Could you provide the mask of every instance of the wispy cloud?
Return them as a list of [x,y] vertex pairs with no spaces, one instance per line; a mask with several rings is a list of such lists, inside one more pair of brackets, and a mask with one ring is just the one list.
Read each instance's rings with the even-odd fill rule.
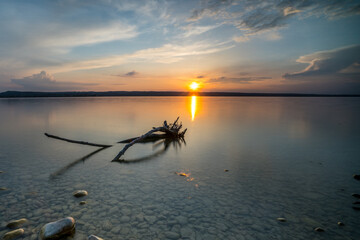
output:
[[60,25],[55,24],[54,26],[50,26],[52,30],[47,31],[46,37],[45,35],[36,40],[40,46],[51,47],[71,47],[87,45],[100,43],[134,38],[138,35],[135,26],[129,25],[119,22],[114,22],[107,25],[91,26],[84,26],[80,28],[67,25],[66,26]]
[[308,79],[312,79],[315,77],[325,77],[329,79],[337,78],[342,80],[344,77],[360,80],[360,72],[356,72],[357,66],[360,62],[360,45],[351,45],[353,46],[348,46],[331,50],[317,52],[299,57],[296,62],[308,64],[306,68],[298,72],[291,73],[287,73],[282,76],[286,79],[300,79],[304,80]]
[[195,26],[191,24],[183,28],[186,30],[184,34],[181,36],[186,37],[188,37],[196,35],[199,35],[214,29],[219,27],[223,24],[210,25],[206,26]]
[[272,79],[272,77],[266,77],[262,76],[258,77],[227,77],[221,76],[223,77],[213,78],[212,78],[206,81],[208,83],[238,83],[247,84],[256,81],[261,81],[265,80]]
[[120,65],[127,63],[142,62],[152,62],[168,64],[177,62],[182,60],[186,57],[191,56],[202,55],[214,53],[226,50],[235,46],[227,41],[228,42],[221,42],[216,44],[212,44],[205,42],[198,42],[187,45],[166,44],[161,47],[155,48],[150,48],[137,51],[131,54],[120,55],[103,58],[75,62],[71,62],[52,68],[52,72],[62,72],[88,69],[103,68]]
[[289,19],[300,14],[303,18],[311,16],[323,16],[330,19],[350,16],[360,14],[360,4],[358,1],[334,0],[323,1],[311,0],[300,1],[296,0],[274,0],[264,1],[244,0],[240,1],[222,0],[204,0],[199,8],[193,10],[188,20],[192,22],[199,21],[204,18],[211,18],[222,19],[225,23],[235,25],[243,35],[234,39],[239,42],[248,41],[252,36],[265,31],[276,30],[287,25]]
[[51,75],[44,71],[41,71],[40,73],[29,76],[19,79],[11,79],[11,82],[21,87],[21,90],[30,91],[57,91],[78,90],[83,89],[87,86],[96,85],[96,84],[83,83],[63,82],[57,82],[52,75]]

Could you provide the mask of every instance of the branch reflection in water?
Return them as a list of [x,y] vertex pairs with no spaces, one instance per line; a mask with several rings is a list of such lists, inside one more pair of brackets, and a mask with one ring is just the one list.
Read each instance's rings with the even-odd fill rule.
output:
[[81,162],[83,162],[83,163],[92,156],[101,151],[107,148],[108,147],[104,147],[99,149],[98,149],[76,160],[54,172],[50,174],[50,179],[52,179],[58,176],[63,174],[64,173],[69,169],[78,164]]

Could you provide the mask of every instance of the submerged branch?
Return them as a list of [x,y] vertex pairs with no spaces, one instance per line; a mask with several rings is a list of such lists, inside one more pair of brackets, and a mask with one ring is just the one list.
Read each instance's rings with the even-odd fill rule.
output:
[[92,146],[106,148],[110,147],[113,145],[109,145],[93,143],[81,141],[73,140],[60,137],[46,133],[44,133],[44,135],[50,138],[59,139],[57,140],[67,141],[67,142],[79,144]]

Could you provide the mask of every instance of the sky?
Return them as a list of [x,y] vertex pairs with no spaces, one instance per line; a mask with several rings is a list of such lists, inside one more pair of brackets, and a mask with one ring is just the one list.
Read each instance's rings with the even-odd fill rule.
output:
[[198,82],[202,91],[285,93],[360,94],[360,1],[344,0],[232,0],[181,0],[176,1],[154,0],[56,0],[48,1],[32,0],[1,0],[0,5],[0,92],[11,90],[22,91],[188,91],[191,82]]

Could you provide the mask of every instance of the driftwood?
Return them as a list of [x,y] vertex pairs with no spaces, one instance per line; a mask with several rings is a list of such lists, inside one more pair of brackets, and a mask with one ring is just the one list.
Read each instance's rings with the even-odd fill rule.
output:
[[79,144],[93,146],[97,147],[106,148],[111,147],[113,145],[109,145],[93,143],[81,141],[73,140],[60,137],[46,133],[44,133],[44,135],[50,138],[59,139],[57,140],[67,141],[67,142]]
[[114,161],[118,161],[123,154],[124,156],[124,154],[128,148],[135,144],[143,141],[151,136],[154,136],[155,131],[156,132],[160,132],[165,133],[161,135],[167,138],[180,139],[184,139],[184,136],[187,130],[186,128],[184,131],[180,132],[181,127],[182,129],[182,123],[178,124],[179,116],[172,124],[168,124],[167,121],[164,121],[163,126],[154,128],[141,136],[132,140],[132,141],[125,145],[124,147],[113,160]]
[[[162,139],[166,139],[170,137],[166,134],[152,134],[147,137],[137,142],[138,143],[143,143],[154,142]],[[135,138],[131,138],[120,141],[117,143],[129,143],[138,138],[140,137],[133,137]]]
[[[166,152],[171,144],[176,148],[181,146],[182,143],[186,144],[184,137],[187,130],[181,131],[180,130],[182,127],[182,123],[178,124],[179,116],[173,123],[169,124],[165,121],[161,127],[154,128],[148,132],[139,137],[127,139],[117,143],[127,143],[124,147],[119,153],[113,160],[122,163],[133,163],[140,162],[154,158]],[[43,134],[47,137],[72,143],[92,146],[100,148],[80,158],[51,174],[49,178],[53,178],[62,174],[70,168],[81,162],[83,162],[87,159],[99,152],[107,148],[112,147],[112,145],[101,144],[75,140],[64,138],[46,133]],[[128,148],[135,144],[140,143],[149,143],[154,142],[153,149],[158,147],[164,142],[164,148],[151,154],[147,156],[135,159],[129,160],[124,160],[120,158],[125,152]],[[155,133],[160,132],[161,134]]]

